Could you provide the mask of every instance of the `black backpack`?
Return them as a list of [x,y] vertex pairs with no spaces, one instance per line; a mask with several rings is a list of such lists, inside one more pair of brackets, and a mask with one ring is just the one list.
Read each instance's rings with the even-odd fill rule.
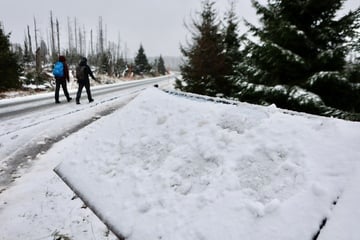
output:
[[82,66],[78,65],[76,68],[76,76],[77,80],[84,80],[86,77],[86,66]]

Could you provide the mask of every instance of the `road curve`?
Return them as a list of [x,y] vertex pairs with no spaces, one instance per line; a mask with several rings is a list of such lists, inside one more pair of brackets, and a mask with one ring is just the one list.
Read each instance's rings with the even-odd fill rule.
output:
[[[55,104],[53,93],[43,94],[36,96],[23,97],[14,99],[6,99],[0,101],[0,193],[8,188],[15,179],[21,176],[23,170],[28,168],[39,154],[43,154],[57,142],[104,116],[111,113],[127,104],[137,93],[143,89],[157,84],[161,87],[163,85],[168,85],[173,81],[174,75],[148,79],[137,81],[131,81],[124,83],[98,86],[92,88],[92,94],[96,102],[90,104],[84,103],[77,106],[74,102],[61,104]],[[69,92],[73,97],[75,92]]]
[[[49,94],[45,94],[40,96],[31,96],[19,98],[15,100],[7,99],[0,101],[0,120],[9,119],[15,116],[20,115],[31,112],[42,110],[54,106],[54,98],[53,93]],[[114,93],[127,89],[143,86],[145,87],[151,85],[157,84],[168,81],[170,81],[175,77],[172,75],[168,76],[165,76],[141,80],[131,81],[123,83],[111,84],[107,85],[103,85],[91,88],[91,91],[94,98],[100,97],[105,94]],[[75,92],[74,91],[72,95],[74,96]]]

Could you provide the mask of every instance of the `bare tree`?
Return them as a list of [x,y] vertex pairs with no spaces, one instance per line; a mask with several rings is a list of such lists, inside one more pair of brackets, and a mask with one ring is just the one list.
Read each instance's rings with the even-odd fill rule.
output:
[[99,47],[98,52],[102,54],[104,51],[104,36],[103,29],[102,18],[100,15],[99,20]]
[[[32,57],[30,52],[29,51],[29,42],[28,37],[26,31],[24,33],[24,60],[25,63],[30,63],[32,61]],[[1,21],[0,23],[0,28],[1,26]]]
[[71,54],[73,53],[73,38],[71,26],[70,19],[68,16],[67,20],[68,32],[68,47]]
[[56,23],[57,37],[57,52],[60,56],[60,37],[59,24],[58,19],[56,19]]
[[105,30],[103,35],[103,39],[105,40],[103,40],[104,46],[103,45],[104,50],[107,49],[108,46],[106,44],[108,43],[107,36],[107,24],[105,24]]
[[54,23],[53,20],[52,11],[50,11],[50,16],[51,32],[50,36],[51,42],[51,44],[52,56],[54,62],[56,60],[56,56],[55,41]]
[[79,44],[79,51],[80,55],[84,55],[84,46],[85,48],[84,44],[85,46],[84,42],[85,38],[84,36],[85,34],[85,30],[82,31],[80,28],[78,32],[79,36],[79,40],[78,38]]
[[34,30],[35,44],[35,48],[38,49],[38,45],[37,34],[37,30],[38,32],[35,16],[33,20],[34,20]]
[[41,62],[41,53],[40,48],[37,48],[36,51],[35,59],[36,65],[36,74],[35,81],[37,87],[40,84],[41,78],[42,67]]
[[86,51],[87,44],[86,43],[86,30],[84,25],[83,28],[83,36],[82,40],[83,44],[82,43],[83,47],[83,54],[81,55],[85,56],[87,54]]
[[32,42],[31,38],[29,25],[27,25],[27,32],[28,40],[29,52],[30,56],[33,56],[32,46]]
[[94,56],[94,52],[93,41],[93,32],[94,31],[90,30],[90,41],[91,55]]
[[118,39],[116,53],[116,59],[119,59],[121,54],[120,52],[121,52],[120,48],[121,44],[120,33],[118,33]]
[[75,53],[79,52],[77,51],[78,47],[78,43],[77,36],[78,36],[77,31],[77,20],[78,19],[74,18],[74,29],[75,43]]

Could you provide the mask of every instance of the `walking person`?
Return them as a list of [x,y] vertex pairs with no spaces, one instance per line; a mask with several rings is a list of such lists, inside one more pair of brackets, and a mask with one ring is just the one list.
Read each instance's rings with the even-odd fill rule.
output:
[[66,58],[64,56],[60,55],[57,62],[55,63],[53,71],[53,74],[55,78],[55,103],[58,104],[60,103],[59,98],[60,85],[62,87],[64,94],[68,102],[69,102],[73,99],[69,96],[69,93],[67,89],[67,81],[68,83],[70,79],[69,76],[69,71],[68,66],[66,62]]
[[80,104],[80,99],[83,87],[85,87],[89,103],[93,102],[94,100],[91,95],[90,86],[89,75],[93,80],[97,81],[93,74],[93,73],[90,68],[87,64],[87,59],[84,57],[83,56],[79,64],[76,69],[76,76],[78,83],[78,89],[76,97],[76,104]]

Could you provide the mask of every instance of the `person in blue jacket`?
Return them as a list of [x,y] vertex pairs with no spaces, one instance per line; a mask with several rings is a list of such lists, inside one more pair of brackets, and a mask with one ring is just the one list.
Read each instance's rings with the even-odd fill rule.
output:
[[69,96],[69,93],[67,89],[67,81],[68,83],[70,79],[69,76],[69,71],[65,56],[60,55],[58,61],[59,59],[59,62],[63,63],[63,71],[64,71],[61,77],[55,77],[55,103],[59,104],[60,103],[59,98],[60,85],[62,87],[64,94],[67,99],[68,103],[69,102],[73,99]]

